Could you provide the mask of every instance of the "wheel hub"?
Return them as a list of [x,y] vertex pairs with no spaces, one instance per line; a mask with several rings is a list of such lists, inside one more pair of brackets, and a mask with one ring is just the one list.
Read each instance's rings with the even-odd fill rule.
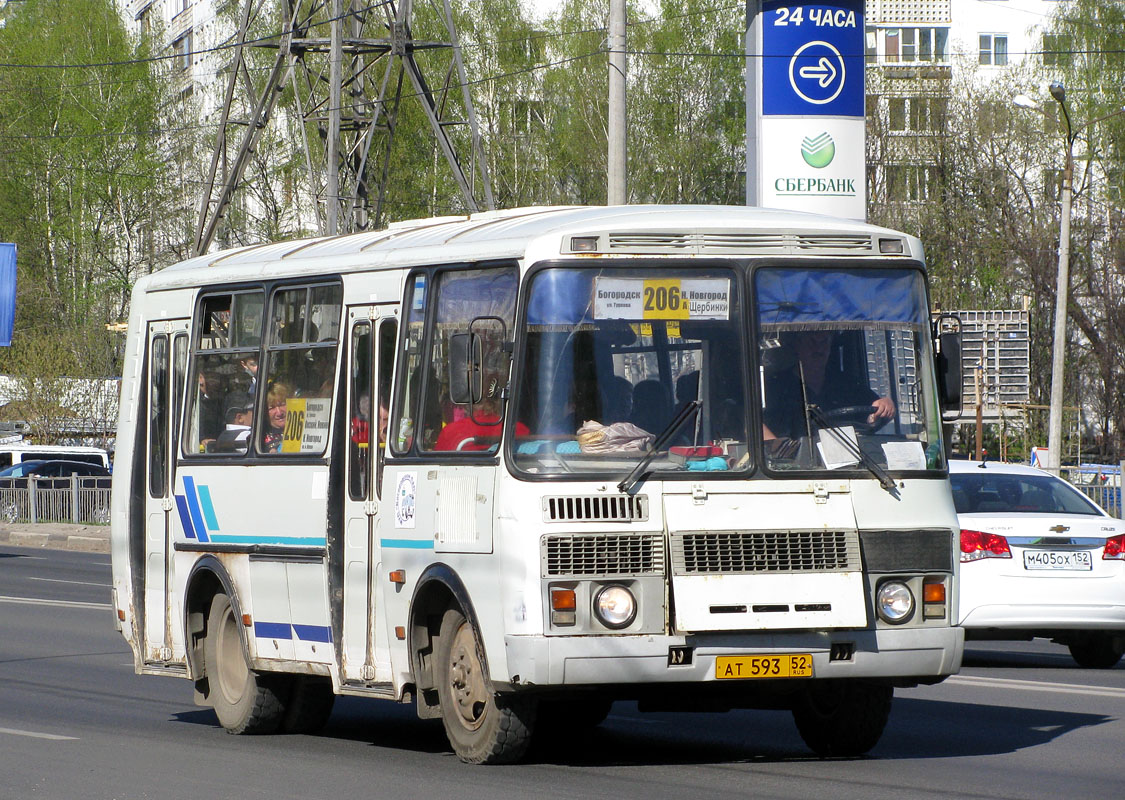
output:
[[476,653],[475,638],[470,627],[466,624],[461,626],[456,633],[450,655],[450,664],[449,677],[451,692],[456,704],[457,717],[468,730],[476,730],[482,723],[488,695],[484,683],[481,666]]

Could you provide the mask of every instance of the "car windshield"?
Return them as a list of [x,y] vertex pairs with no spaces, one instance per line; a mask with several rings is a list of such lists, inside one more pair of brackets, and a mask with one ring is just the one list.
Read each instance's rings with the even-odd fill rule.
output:
[[775,471],[843,469],[867,469],[885,478],[885,470],[935,470],[944,468],[940,442],[940,420],[929,340],[930,323],[923,273],[912,269],[850,269],[768,268],[755,271],[755,283],[765,464]]
[[966,473],[951,473],[950,477],[956,511],[963,514],[974,513],[1057,513],[1092,515],[1101,516],[1100,510],[1086,498],[1060,480],[1049,475],[1019,474],[983,470]]
[[723,474],[748,468],[743,321],[736,272],[722,267],[662,267],[639,269],[548,268],[535,273],[531,279],[519,381],[513,396],[516,427],[514,464],[530,474],[610,473],[625,478],[646,456],[652,460],[643,469],[668,474],[705,471]]

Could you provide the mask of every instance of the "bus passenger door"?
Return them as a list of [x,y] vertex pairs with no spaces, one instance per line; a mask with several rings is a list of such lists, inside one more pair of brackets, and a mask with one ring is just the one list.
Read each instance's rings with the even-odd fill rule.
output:
[[182,653],[182,634],[169,623],[171,611],[169,600],[172,564],[171,529],[174,504],[173,491],[177,446],[187,358],[188,320],[173,320],[151,323],[148,330],[146,480],[144,593],[144,660],[149,663],[170,661],[177,639]]
[[349,309],[349,348],[348,431],[346,475],[341,679],[346,683],[390,683],[387,632],[377,625],[381,591],[378,529],[381,510],[379,487],[383,464],[387,415],[398,325],[393,306],[363,306]]

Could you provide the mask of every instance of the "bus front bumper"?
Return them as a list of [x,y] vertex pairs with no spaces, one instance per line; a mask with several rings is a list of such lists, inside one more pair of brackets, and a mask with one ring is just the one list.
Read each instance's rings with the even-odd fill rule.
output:
[[722,656],[811,654],[814,678],[872,678],[905,679],[904,683],[933,682],[959,671],[963,655],[964,631],[956,626],[921,629],[889,629],[853,631],[734,634],[699,634],[688,636],[628,635],[606,636],[506,636],[507,682],[498,673],[492,676],[497,689],[509,688],[662,683],[702,683],[717,680],[716,660]]

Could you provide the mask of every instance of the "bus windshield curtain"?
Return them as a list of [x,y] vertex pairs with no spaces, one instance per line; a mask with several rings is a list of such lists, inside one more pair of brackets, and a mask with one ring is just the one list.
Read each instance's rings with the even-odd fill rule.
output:
[[15,243],[0,243],[0,346],[11,347],[15,310],[17,273],[16,261],[17,251]]
[[927,301],[921,274],[914,270],[874,270],[761,269],[755,275],[760,322],[763,328],[814,329],[828,323],[834,328],[892,325],[926,326],[928,320]]

